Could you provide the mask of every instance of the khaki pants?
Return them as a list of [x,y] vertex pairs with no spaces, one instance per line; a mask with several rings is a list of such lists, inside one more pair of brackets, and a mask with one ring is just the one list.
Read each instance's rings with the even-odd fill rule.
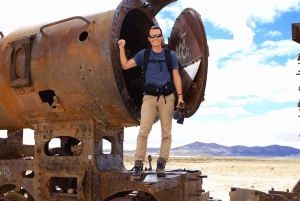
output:
[[164,97],[160,96],[158,103],[156,96],[146,95],[143,98],[143,102],[141,110],[141,118],[139,134],[137,138],[137,147],[136,149],[135,160],[145,160],[147,145],[147,140],[153,124],[158,112],[161,126],[161,144],[159,157],[164,159],[166,161],[168,160],[171,146],[172,138],[171,134],[172,124],[172,116],[174,109],[174,104],[175,98],[173,94],[166,96],[166,104]]

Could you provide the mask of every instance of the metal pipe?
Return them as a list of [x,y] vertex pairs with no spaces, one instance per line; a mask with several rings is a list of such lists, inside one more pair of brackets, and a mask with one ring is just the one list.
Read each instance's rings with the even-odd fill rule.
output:
[[81,19],[87,23],[88,24],[90,24],[90,21],[83,17],[79,16],[75,16],[73,17],[72,17],[61,20],[51,23],[44,25],[40,28],[40,32],[44,35],[45,34],[42,30],[47,27],[55,25],[61,23],[75,19]]

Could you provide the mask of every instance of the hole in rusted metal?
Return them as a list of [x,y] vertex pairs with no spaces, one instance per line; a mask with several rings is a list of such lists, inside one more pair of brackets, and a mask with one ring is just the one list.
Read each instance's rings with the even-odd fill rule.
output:
[[52,90],[43,90],[45,91],[40,91],[38,92],[41,99],[43,103],[48,103],[52,108],[56,108],[56,104],[53,104],[56,96],[55,92]]
[[52,194],[53,193],[64,193],[66,197],[68,193],[69,195],[73,194],[77,194],[77,178],[63,177],[52,177],[49,181],[49,188]]
[[34,172],[31,170],[27,170],[22,172],[22,177],[25,178],[34,178]]
[[83,145],[81,141],[75,138],[66,136],[62,136],[62,137],[53,138],[45,144],[45,146],[44,150],[46,155],[51,156],[80,156],[83,150]]
[[35,145],[34,132],[34,130],[30,129],[24,129],[23,132],[26,137],[23,137],[23,144],[26,145]]
[[82,32],[79,36],[79,40],[83,42],[84,41],[86,40],[88,36],[88,32],[86,31]]
[[112,144],[111,142],[106,139],[104,139],[102,140],[103,154],[111,154]]

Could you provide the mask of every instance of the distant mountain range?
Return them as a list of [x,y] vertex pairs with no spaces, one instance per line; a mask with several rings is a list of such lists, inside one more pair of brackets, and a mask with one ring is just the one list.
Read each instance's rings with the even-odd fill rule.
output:
[[[252,147],[240,146],[233,146],[229,147],[220,145],[215,143],[204,143],[196,141],[196,142],[182,146],[171,149],[170,156],[218,156],[235,157],[239,156],[250,157],[300,157],[300,149],[292,148],[293,147],[274,145],[262,147],[256,146]],[[147,148],[147,154],[157,155],[159,152],[159,148]],[[134,154],[136,150],[124,150],[124,154]]]

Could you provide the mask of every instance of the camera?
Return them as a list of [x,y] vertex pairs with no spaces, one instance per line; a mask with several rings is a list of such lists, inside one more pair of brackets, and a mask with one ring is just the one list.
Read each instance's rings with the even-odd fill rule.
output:
[[[176,108],[178,109],[174,110],[173,115],[173,119],[178,121],[177,122],[177,123],[182,124],[183,124],[185,116],[186,118],[189,112],[189,110],[184,110]],[[180,103],[180,106],[183,107],[183,103]]]

